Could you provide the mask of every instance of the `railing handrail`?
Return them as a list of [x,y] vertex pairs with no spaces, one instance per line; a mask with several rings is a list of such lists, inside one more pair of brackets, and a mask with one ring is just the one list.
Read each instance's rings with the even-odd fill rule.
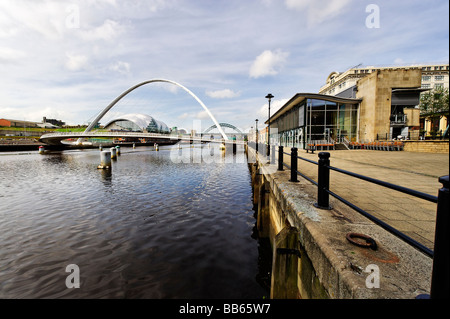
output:
[[388,188],[416,197],[435,203],[437,203],[438,199],[437,196],[433,196],[428,194],[411,189],[398,185],[376,179],[355,173],[341,169],[335,167],[329,166],[329,169],[366,181],[372,183]]
[[[434,251],[411,238],[384,222],[373,216],[357,206],[331,191],[327,187],[322,191],[324,191],[371,220],[388,231],[392,233],[430,257],[434,257]],[[419,198],[435,203],[438,203],[438,197],[401,186],[390,183],[352,172],[334,167],[330,165],[324,165],[326,169],[331,170],[363,180],[380,186],[398,191]],[[319,187],[319,182],[317,182],[297,170],[293,165],[289,166],[283,162],[283,166],[288,167],[291,171],[291,182],[293,179],[293,173],[297,174]],[[319,166],[320,170],[320,163],[299,156],[295,156],[296,158]],[[283,151],[278,155],[285,154],[291,156],[291,162],[296,166],[296,161],[292,162],[292,153],[288,153]],[[297,153],[297,149],[295,148],[295,154]],[[326,154],[324,153],[319,153],[320,158],[320,154]],[[294,148],[291,148],[292,152]]]

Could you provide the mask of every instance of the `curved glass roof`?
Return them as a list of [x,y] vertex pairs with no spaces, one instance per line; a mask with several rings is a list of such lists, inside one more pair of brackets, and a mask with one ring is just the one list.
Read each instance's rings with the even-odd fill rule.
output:
[[154,119],[151,115],[133,113],[119,116],[108,122],[105,126],[105,128],[115,122],[120,121],[128,121],[132,122],[138,126],[142,131],[146,130],[150,132],[170,132],[169,128],[164,122]]

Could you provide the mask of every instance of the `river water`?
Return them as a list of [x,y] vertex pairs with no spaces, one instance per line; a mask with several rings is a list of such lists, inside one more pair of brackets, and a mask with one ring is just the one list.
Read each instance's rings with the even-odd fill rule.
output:
[[[216,146],[184,145],[182,151],[168,145],[155,152],[152,147],[122,148],[120,157],[113,162],[111,171],[97,170],[101,158],[97,149],[52,152],[42,155],[37,152],[0,153],[0,298],[260,298],[268,297],[270,278],[270,250],[265,242],[257,238],[250,177],[243,149],[238,147],[236,155],[229,148],[223,155]],[[78,277],[80,288],[68,288]]]

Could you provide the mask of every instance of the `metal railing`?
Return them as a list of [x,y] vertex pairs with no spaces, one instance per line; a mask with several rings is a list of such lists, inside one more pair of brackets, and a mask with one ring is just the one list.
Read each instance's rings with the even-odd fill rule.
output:
[[[330,166],[330,153],[321,151],[318,155],[319,159],[317,162],[298,156],[298,148],[291,148],[291,153],[284,152],[284,146],[278,146],[278,170],[283,171],[286,166],[290,171],[290,182],[298,182],[298,174],[318,187],[317,202],[313,205],[321,209],[331,209],[329,201],[329,194],[394,235],[401,239],[433,259],[432,281],[430,298],[449,298],[450,285],[449,281],[450,261],[449,210],[450,207],[449,202],[450,197],[449,192],[449,175],[440,177],[439,181],[443,186],[439,191],[437,197],[411,189],[362,175],[334,167]],[[381,220],[370,214],[361,208],[338,195],[330,190],[330,170],[390,189],[437,204],[436,227],[434,245],[434,251],[425,246]],[[315,181],[304,174],[298,171],[298,160],[305,161],[318,166],[318,180]],[[283,162],[284,155],[289,155],[291,160],[289,165]],[[275,164],[275,146],[272,151],[272,156],[271,163]]]

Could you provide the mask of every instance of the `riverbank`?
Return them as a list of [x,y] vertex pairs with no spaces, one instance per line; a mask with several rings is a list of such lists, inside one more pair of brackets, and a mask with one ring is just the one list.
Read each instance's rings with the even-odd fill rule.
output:
[[[258,230],[261,237],[268,237],[272,244],[274,255],[272,273],[271,298],[334,299],[413,299],[422,294],[429,294],[431,281],[432,259],[428,257],[403,241],[337,200],[331,199],[331,210],[319,209],[315,207],[317,192],[316,186],[299,177],[299,182],[290,182],[290,170],[277,171],[277,166],[266,164],[267,160],[254,154],[254,150],[249,149],[250,156],[256,159],[256,163],[250,166],[255,197],[254,201],[258,208]],[[376,244],[376,249],[354,246],[347,238],[347,234],[363,234],[373,239]],[[366,197],[357,195],[352,198],[359,205]],[[371,197],[378,198],[378,193],[371,193]]]

